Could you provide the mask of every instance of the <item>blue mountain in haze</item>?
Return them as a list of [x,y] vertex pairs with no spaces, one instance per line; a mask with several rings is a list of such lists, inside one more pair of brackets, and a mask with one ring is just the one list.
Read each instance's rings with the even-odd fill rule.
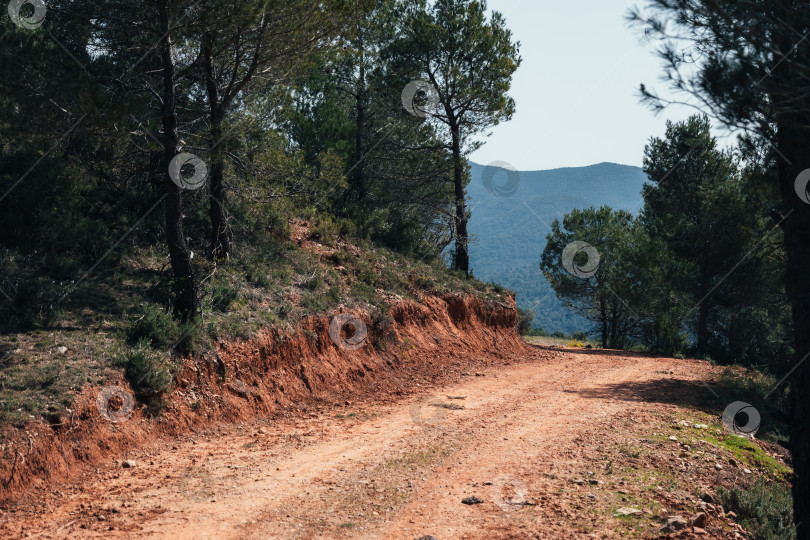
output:
[[637,213],[642,204],[641,189],[647,178],[640,168],[610,163],[605,163],[584,167],[537,171],[514,171],[471,163],[471,181],[467,189],[472,217],[469,222],[471,267],[477,279],[496,282],[516,292],[518,306],[535,313],[534,325],[549,331],[569,332],[590,329],[589,323],[563,306],[540,271],[539,263],[553,219],[560,219],[572,210],[605,205]]

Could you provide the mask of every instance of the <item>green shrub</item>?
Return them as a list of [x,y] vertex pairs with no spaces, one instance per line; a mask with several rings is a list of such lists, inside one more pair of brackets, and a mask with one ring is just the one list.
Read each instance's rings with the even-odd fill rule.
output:
[[526,335],[534,337],[547,337],[548,335],[546,331],[544,329],[540,328],[531,328],[527,334]]
[[336,223],[328,216],[321,215],[315,218],[310,228],[310,233],[312,237],[322,243],[330,246],[335,244],[340,236],[341,230],[340,224]]
[[530,310],[524,310],[518,307],[518,319],[517,326],[518,330],[521,335],[526,335],[531,332],[532,326],[532,322],[534,317],[534,313]]
[[375,304],[375,288],[361,281],[357,281],[351,284],[351,296],[358,300],[364,301],[370,304]]
[[239,289],[237,286],[230,283],[220,283],[222,282],[214,284],[211,295],[212,303],[212,310],[215,311],[225,313],[229,311],[232,303],[239,297]]
[[245,319],[243,314],[237,312],[221,317],[215,320],[208,321],[204,332],[193,331],[194,339],[190,346],[190,353],[198,352],[207,346],[206,340],[239,339],[249,339],[253,337],[255,328],[254,324]]
[[344,238],[349,238],[353,237],[357,235],[358,228],[356,224],[351,220],[346,218],[341,218],[337,220],[337,225],[339,229],[339,235]]
[[244,254],[238,261],[244,271],[244,277],[248,282],[265,289],[271,289],[273,282],[272,277],[276,275],[281,267],[290,267],[287,263],[274,252],[263,252],[253,249]]
[[195,319],[179,325],[177,338],[170,344],[174,352],[185,355],[196,354],[206,350],[210,344],[207,333],[202,327],[199,319]]
[[290,279],[295,273],[293,267],[288,263],[282,260],[277,267],[273,267],[270,271],[273,278],[279,281],[286,281]]
[[717,490],[724,507],[737,513],[740,524],[757,540],[787,540],[796,538],[796,530],[793,524],[793,504],[790,488],[787,484],[769,483],[761,479],[748,489],[734,488],[730,491],[723,488]]
[[371,325],[368,329],[368,337],[376,349],[381,350],[385,350],[385,342],[394,339],[394,334],[393,327],[394,323],[393,318],[390,314],[388,305],[383,304],[377,309],[371,310]]
[[419,275],[414,280],[417,287],[423,290],[432,292],[437,290],[438,286],[435,280],[427,276]]
[[260,215],[263,223],[264,230],[268,232],[271,240],[279,244],[290,239],[290,230],[288,220],[288,216],[280,209],[274,205],[266,205]]
[[210,340],[215,341],[221,338],[222,334],[221,330],[219,326],[216,322],[212,320],[208,320],[205,326],[205,332]]
[[34,369],[25,377],[24,382],[26,388],[37,389],[46,389],[51,387],[56,384],[59,380],[63,365],[61,361],[52,362],[45,366]]
[[209,343],[206,330],[202,328],[198,318],[181,324],[167,311],[154,304],[148,304],[142,308],[142,314],[126,330],[127,341],[131,344],[138,344],[145,342],[155,349],[169,350],[181,354],[193,354],[203,351]]
[[756,408],[762,416],[761,428],[757,434],[758,439],[774,442],[787,440],[789,428],[789,392],[774,391],[779,381],[774,376],[753,370],[741,373],[729,369],[723,372],[718,379],[717,391],[720,395],[720,403],[727,404],[734,400],[739,396],[746,396],[745,400]]
[[331,300],[333,304],[339,304],[341,297],[341,292],[339,286],[334,286],[329,289],[328,297]]
[[358,281],[375,288],[379,285],[380,276],[378,276],[374,263],[366,260],[367,261],[358,261],[358,268],[359,268],[357,277]]
[[678,358],[683,358],[688,348],[688,340],[686,335],[682,330],[680,319],[676,314],[670,313],[664,314],[657,314],[652,321],[644,325],[643,332],[644,336],[642,340],[644,344],[648,346],[651,351]]
[[179,336],[178,325],[172,315],[155,304],[148,304],[142,307],[140,316],[132,323],[126,331],[127,342],[134,344],[145,340],[156,348],[167,348],[173,346]]
[[318,314],[326,310],[327,307],[320,296],[315,294],[309,293],[310,294],[305,294],[300,304],[306,314]]
[[320,288],[324,284],[324,280],[322,276],[319,271],[315,271],[312,275],[304,277],[301,283],[303,287],[309,291],[314,291]]
[[[18,279],[4,279],[2,285],[3,293],[0,297],[0,327],[7,325],[11,328],[28,330],[49,328],[61,317],[62,311],[69,302],[68,298],[60,302],[63,297],[72,290],[72,282],[58,282],[47,279],[26,276]],[[0,265],[2,271],[4,265]]]
[[125,376],[136,393],[152,398],[159,398],[171,390],[173,378],[173,370],[170,364],[165,360],[165,356],[151,348],[148,340],[144,339],[121,355],[117,360],[117,364],[124,368]]

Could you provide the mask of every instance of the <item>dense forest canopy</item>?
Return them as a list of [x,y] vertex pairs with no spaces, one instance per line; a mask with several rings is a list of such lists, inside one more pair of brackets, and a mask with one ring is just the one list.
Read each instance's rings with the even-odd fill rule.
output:
[[[455,267],[467,273],[465,187],[469,177],[464,157],[479,144],[475,136],[510,116],[515,106],[506,93],[520,57],[500,14],[488,13],[485,2],[440,1],[431,5],[418,1],[251,2],[238,8],[216,1],[203,4],[168,1],[156,2],[55,2],[47,5],[45,20],[21,5],[18,18],[4,21],[3,108],[2,204],[26,212],[2,212],[4,261],[25,266],[27,278],[13,282],[16,289],[42,290],[42,279],[57,287],[96,266],[113,265],[126,248],[103,252],[124,236],[130,246],[149,245],[162,238],[168,249],[173,277],[174,313],[184,322],[198,315],[201,277],[193,254],[221,265],[253,238],[283,237],[286,219],[295,214],[337,226],[343,234],[366,238],[422,259],[434,259],[452,242],[458,247]],[[8,306],[11,317],[31,324],[54,308],[46,297],[38,307]],[[415,104],[437,95],[440,107],[417,116],[401,104],[414,84],[423,85],[408,97]],[[27,62],[15,61],[16,50],[26,50]]]

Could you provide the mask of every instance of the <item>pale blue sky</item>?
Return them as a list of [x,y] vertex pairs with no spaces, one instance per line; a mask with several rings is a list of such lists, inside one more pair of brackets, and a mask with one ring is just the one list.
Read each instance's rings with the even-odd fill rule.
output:
[[471,160],[485,165],[494,161],[505,161],[519,170],[536,170],[589,165],[605,161],[641,166],[644,147],[650,137],[664,135],[666,119],[682,120],[697,111],[683,106],[667,108],[659,117],[639,101],[637,95],[639,82],[658,90],[661,95],[669,95],[667,84],[660,82],[661,62],[654,54],[653,44],[642,42],[637,29],[628,28],[624,18],[627,10],[637,2],[628,0],[488,0],[488,11],[500,10],[521,47],[522,64],[514,76],[511,94],[517,102],[517,112],[511,121],[496,127],[484,146],[471,156]]

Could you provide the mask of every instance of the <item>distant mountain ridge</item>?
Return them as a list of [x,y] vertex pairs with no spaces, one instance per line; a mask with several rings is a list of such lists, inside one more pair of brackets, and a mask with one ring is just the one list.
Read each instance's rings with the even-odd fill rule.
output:
[[469,222],[471,267],[477,279],[496,282],[516,292],[518,306],[535,312],[534,324],[547,330],[568,332],[588,329],[588,323],[562,306],[539,269],[539,261],[553,220],[561,218],[575,208],[598,207],[604,205],[637,213],[642,203],[641,190],[648,177],[638,167],[609,163],[541,171],[510,171],[505,164],[489,166],[471,163],[471,181],[467,189],[472,217]]

